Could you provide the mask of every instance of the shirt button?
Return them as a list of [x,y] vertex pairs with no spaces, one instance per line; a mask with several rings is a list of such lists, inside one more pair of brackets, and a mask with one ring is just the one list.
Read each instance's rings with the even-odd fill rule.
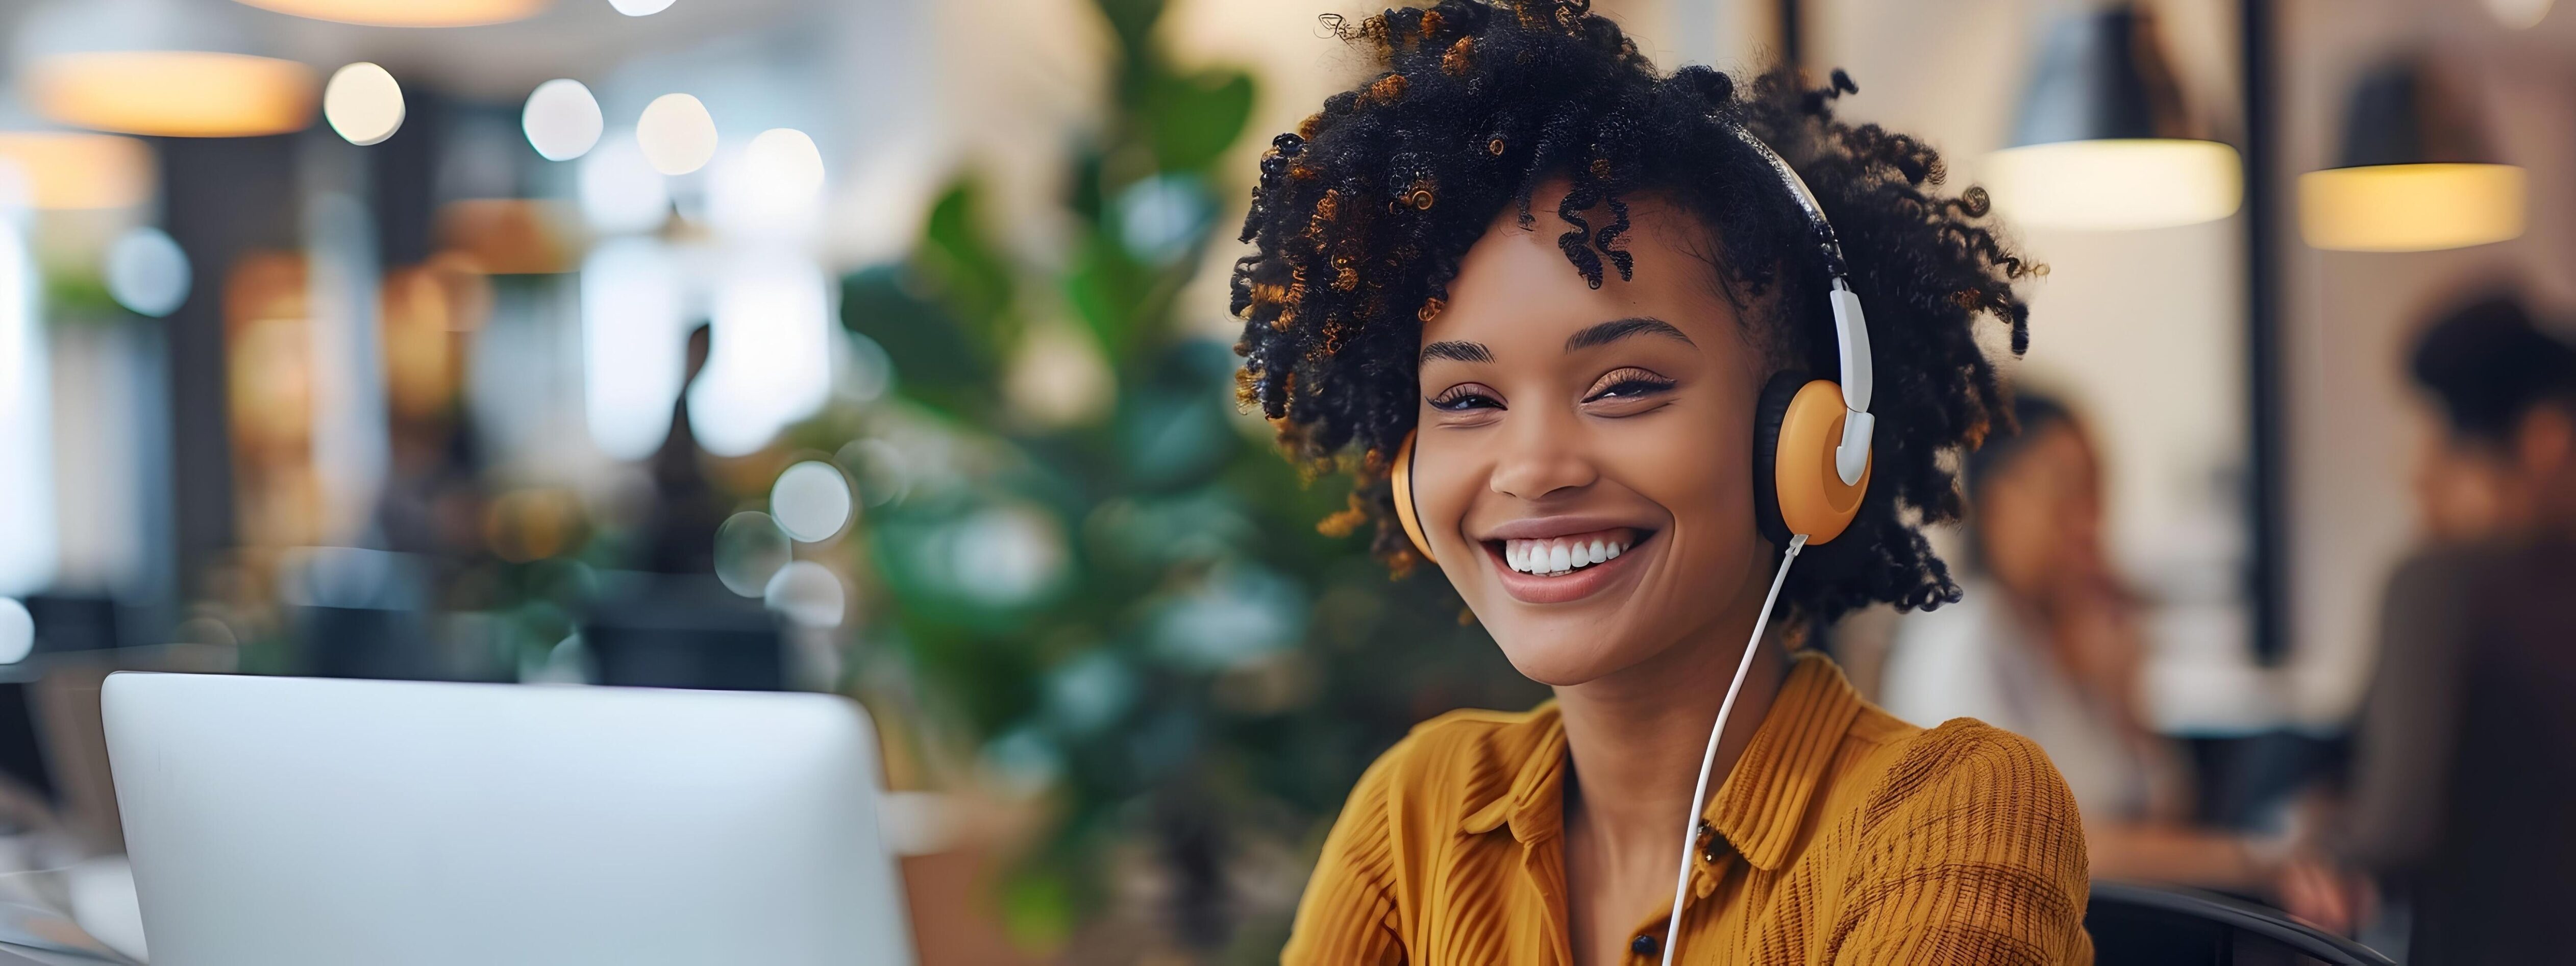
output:
[[1632,953],[1642,956],[1651,956],[1656,954],[1660,945],[1660,941],[1657,937],[1647,934],[1641,934],[1634,937],[1630,946]]

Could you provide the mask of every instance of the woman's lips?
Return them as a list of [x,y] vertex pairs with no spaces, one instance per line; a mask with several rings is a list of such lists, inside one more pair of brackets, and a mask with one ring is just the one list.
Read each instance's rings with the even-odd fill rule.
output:
[[[1620,528],[1535,541],[1490,540],[1479,543],[1507,593],[1520,602],[1536,604],[1561,603],[1583,599],[1600,591],[1637,564],[1636,547],[1651,539],[1652,532]],[[1534,568],[1555,566],[1553,556],[1559,549],[1568,553],[1567,565],[1573,565],[1577,542],[1586,551],[1596,541],[1604,547],[1604,560],[1547,575],[1526,572],[1512,567],[1512,556],[1519,555]],[[1618,556],[1608,556],[1606,548],[1615,543],[1621,546]],[[1537,554],[1548,554],[1547,560],[1539,561]]]

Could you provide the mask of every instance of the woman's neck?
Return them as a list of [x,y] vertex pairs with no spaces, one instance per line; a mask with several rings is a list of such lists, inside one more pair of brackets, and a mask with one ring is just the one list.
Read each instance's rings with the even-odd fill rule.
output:
[[[1569,838],[1597,849],[1613,877],[1622,880],[1643,872],[1628,867],[1642,863],[1668,884],[1679,849],[1675,840],[1689,807],[1701,757],[1760,604],[1757,596],[1749,608],[1735,608],[1707,634],[1710,639],[1677,645],[1656,658],[1603,679],[1555,689],[1572,765],[1566,805]],[[1763,720],[1787,673],[1785,650],[1769,638],[1761,643],[1729,719],[1710,773],[1709,796],[1713,798]]]

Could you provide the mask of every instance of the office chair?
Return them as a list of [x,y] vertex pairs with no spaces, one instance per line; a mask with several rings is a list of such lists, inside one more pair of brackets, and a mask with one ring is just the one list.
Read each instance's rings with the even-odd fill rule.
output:
[[2339,966],[2396,966],[2391,959],[2367,947],[2288,918],[2276,910],[2198,890],[2098,881],[2092,884],[2085,925],[2094,942],[2097,966],[2252,966],[2319,962]]

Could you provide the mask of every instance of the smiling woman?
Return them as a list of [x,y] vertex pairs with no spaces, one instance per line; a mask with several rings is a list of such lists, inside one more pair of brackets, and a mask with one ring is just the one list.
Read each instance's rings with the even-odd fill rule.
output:
[[[2064,783],[2030,742],[1965,719],[1924,731],[1864,703],[1822,655],[1788,653],[1808,625],[1870,602],[1932,607],[1960,593],[1917,529],[1959,515],[1953,458],[2010,415],[1974,327],[1994,319],[2021,351],[2026,310],[2013,285],[2034,270],[2000,244],[1981,191],[1942,196],[1940,158],[1908,136],[1834,120],[1831,103],[1857,89],[1839,73],[1820,91],[1775,74],[1741,95],[1730,77],[1701,67],[1660,75],[1615,25],[1568,0],[1449,1],[1334,26],[1384,70],[1326,105],[1266,154],[1234,281],[1243,397],[1271,418],[1293,459],[1357,475],[1351,509],[1326,526],[1376,525],[1375,548],[1399,570],[1433,561],[1514,665],[1557,697],[1530,713],[1456,713],[1421,725],[1363,776],[1326,844],[1283,959],[1292,963],[1689,962],[2043,963],[2087,961],[2083,837]],[[1692,780],[1705,742],[1721,782],[1703,810]],[[1691,845],[1677,863],[1671,835],[1686,816]]]

